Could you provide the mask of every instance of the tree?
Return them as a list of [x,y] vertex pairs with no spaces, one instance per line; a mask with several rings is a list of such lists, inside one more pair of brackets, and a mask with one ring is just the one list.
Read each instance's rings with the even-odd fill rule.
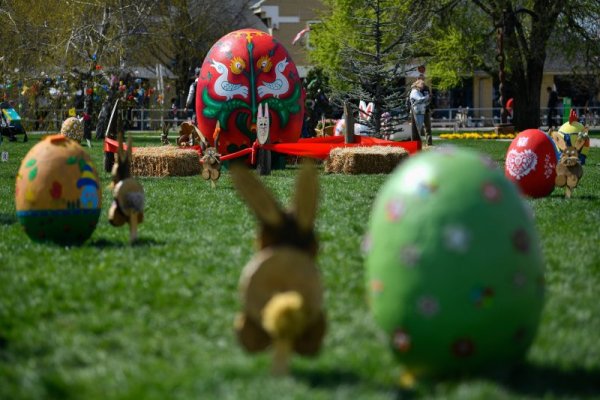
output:
[[315,49],[311,53],[311,60],[325,71],[330,78],[333,96],[339,100],[350,100],[356,105],[360,99],[374,104],[372,115],[368,123],[369,130],[376,136],[382,136],[381,127],[382,115],[395,109],[404,108],[407,96],[401,85],[414,55],[414,44],[426,26],[425,15],[417,12],[410,1],[392,0],[324,0],[329,9],[323,17],[323,24],[316,24],[310,41],[314,39]]
[[140,62],[151,60],[156,61],[170,68],[177,77],[176,84],[176,93],[185,95],[190,81],[194,75],[194,69],[202,64],[204,57],[216,41],[228,32],[249,24],[249,0],[236,1],[232,0],[169,0],[160,2],[155,13],[155,22],[149,25],[144,35],[144,46],[139,53]]
[[[461,71],[477,69],[498,73],[498,61],[492,50],[496,48],[496,33],[502,28],[506,79],[514,89],[514,108],[513,123],[518,130],[540,127],[540,97],[544,66],[551,48],[567,57],[586,64],[587,68],[598,64],[600,53],[598,22],[600,18],[600,3],[594,0],[555,1],[539,0],[520,1],[514,0],[449,0],[429,2],[428,8],[435,16],[429,38],[421,49],[422,53],[429,57],[431,69],[435,74],[441,71]],[[456,80],[457,75],[437,74],[442,78],[441,83],[447,85]],[[450,47],[456,48],[456,52],[447,52]],[[504,97],[502,105],[506,102]]]

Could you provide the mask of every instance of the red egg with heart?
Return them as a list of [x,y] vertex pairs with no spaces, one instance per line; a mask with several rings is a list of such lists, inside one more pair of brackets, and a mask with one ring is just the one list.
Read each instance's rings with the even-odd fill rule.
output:
[[550,137],[543,132],[537,129],[528,129],[517,135],[509,147],[506,155],[505,168],[505,174],[507,178],[515,183],[520,189],[523,194],[533,198],[538,198],[547,196],[553,191],[555,184],[557,159],[554,146]]
[[214,141],[213,134],[217,121],[220,125],[219,150],[220,154],[229,154],[252,146],[256,139],[256,118],[259,105],[268,105],[270,121],[270,135],[271,143],[284,142],[295,142],[299,139],[303,121],[305,93],[296,67],[284,46],[267,33],[253,29],[242,29],[228,34],[217,41],[209,51],[203,63],[198,80],[196,92],[196,106],[198,127],[212,144]]

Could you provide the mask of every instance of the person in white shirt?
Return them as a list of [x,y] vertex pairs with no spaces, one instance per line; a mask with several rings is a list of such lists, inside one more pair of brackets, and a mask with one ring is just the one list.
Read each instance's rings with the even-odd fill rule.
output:
[[191,118],[194,123],[196,120],[195,100],[196,98],[196,89],[200,72],[200,68],[195,68],[195,78],[189,88],[188,95],[186,100],[186,104],[184,110],[184,115],[187,116],[188,114],[188,110],[192,110],[192,114]]
[[423,77],[419,77],[413,84],[409,97],[410,105],[411,103],[412,127],[413,140],[415,138],[420,139],[421,133],[424,129],[427,145],[432,145],[431,120],[431,113],[429,108],[430,100],[430,94],[429,89],[425,84]]

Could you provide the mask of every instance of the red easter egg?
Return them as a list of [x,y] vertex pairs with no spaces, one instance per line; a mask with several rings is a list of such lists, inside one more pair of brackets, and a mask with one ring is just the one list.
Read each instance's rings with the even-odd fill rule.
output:
[[203,63],[198,80],[196,94],[196,106],[198,127],[212,144],[214,140],[213,133],[218,120],[221,130],[218,149],[221,154],[229,154],[251,146],[256,139],[256,118],[258,107],[268,105],[270,120],[270,133],[271,143],[284,142],[296,142],[300,137],[303,119],[305,93],[296,67],[284,46],[267,33],[253,29],[242,29],[228,34],[217,41],[209,51]]
[[553,190],[555,185],[557,159],[554,147],[551,138],[543,132],[537,129],[528,129],[517,135],[509,147],[506,155],[505,170],[505,174],[507,178],[515,183],[520,189],[522,193],[530,197],[536,198],[548,196]]

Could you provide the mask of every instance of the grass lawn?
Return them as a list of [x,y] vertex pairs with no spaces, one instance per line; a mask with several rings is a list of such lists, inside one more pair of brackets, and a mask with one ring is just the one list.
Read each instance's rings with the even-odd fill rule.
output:
[[[39,137],[31,136],[29,143],[2,143],[0,149],[11,154],[8,162],[0,163],[0,399],[392,399],[418,397],[446,399],[562,398],[567,399],[600,398],[600,210],[600,148],[591,148],[583,178],[572,199],[564,200],[562,189],[543,199],[530,200],[542,240],[547,269],[547,299],[539,332],[524,364],[510,374],[478,376],[423,384],[413,392],[401,392],[397,385],[400,369],[368,311],[365,299],[364,269],[360,245],[368,221],[371,205],[386,175],[362,176],[320,175],[321,193],[317,225],[320,242],[319,265],[322,272],[329,326],[322,352],[315,360],[294,357],[290,377],[277,379],[270,376],[270,354],[249,356],[237,345],[231,322],[239,307],[237,285],[240,271],[254,251],[255,220],[233,189],[227,172],[214,190],[200,177],[140,179],[146,191],[146,219],[139,229],[140,243],[130,248],[127,227],[115,228],[109,225],[106,216],[111,197],[105,188],[102,217],[94,234],[82,247],[68,248],[30,242],[17,221],[14,206],[14,183],[20,161]],[[295,166],[263,178],[279,199],[287,202],[294,190]],[[510,141],[458,141],[452,143],[484,151],[502,164]],[[159,135],[135,137],[134,145],[159,145]],[[102,168],[102,143],[96,142],[90,152],[97,167]],[[100,171],[102,184],[106,187],[110,176]]]

